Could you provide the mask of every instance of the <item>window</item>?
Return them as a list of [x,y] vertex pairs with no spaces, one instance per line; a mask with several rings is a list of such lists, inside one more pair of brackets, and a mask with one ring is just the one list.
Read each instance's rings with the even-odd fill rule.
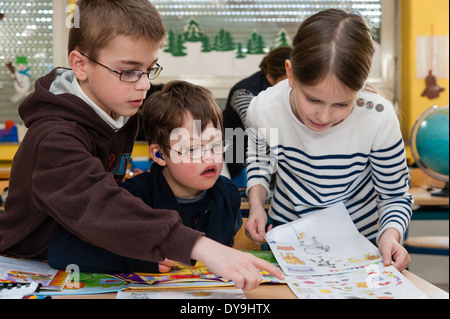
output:
[[28,86],[30,92],[33,88],[32,82],[41,76],[49,72],[52,67],[52,48],[53,44],[52,37],[52,16],[53,12],[51,0],[41,0],[29,1],[21,0],[9,1],[0,1],[0,13],[4,15],[0,22],[0,124],[7,120],[12,120],[16,122],[21,122],[17,112],[18,105],[23,97],[14,87],[15,76],[23,78],[24,85],[23,90]]
[[[170,32],[166,47],[160,52],[160,61],[164,68],[163,72],[157,81],[163,83],[175,79],[184,79],[209,88],[219,100],[220,105],[227,96],[229,90],[234,83],[256,71],[263,56],[272,47],[290,42],[302,20],[318,11],[332,7],[361,12],[373,29],[378,48],[374,63],[371,80],[390,100],[394,98],[395,70],[396,0],[240,0],[150,0],[160,12],[167,28]],[[66,50],[67,44],[66,19],[69,14],[66,7],[75,0],[0,0],[0,13],[4,15],[0,22],[0,123],[11,119],[21,124],[17,111],[19,103],[11,71],[5,65],[11,61],[13,68],[22,63],[30,67],[22,71],[30,76],[32,90],[34,81],[49,72],[54,65],[68,67]],[[189,41],[186,41],[185,32],[189,33]]]
[[337,8],[351,12],[356,11],[361,13],[372,29],[377,48],[371,76],[372,82],[383,90],[390,90],[384,94],[392,96],[393,88],[394,35],[396,1],[388,0],[268,0],[243,0],[239,1],[225,0],[180,0],[176,1],[164,0],[153,0],[152,2],[160,13],[169,32],[167,45],[160,55],[160,61],[164,68],[160,81],[182,78],[207,86],[220,98],[225,98],[229,89],[236,81],[258,70],[259,63],[266,52],[271,48],[285,44],[291,44],[291,40],[303,20],[319,11],[329,8]]

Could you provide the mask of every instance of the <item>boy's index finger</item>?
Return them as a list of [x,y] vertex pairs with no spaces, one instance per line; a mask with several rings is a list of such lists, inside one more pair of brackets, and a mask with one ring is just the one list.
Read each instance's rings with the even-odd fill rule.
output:
[[278,268],[272,264],[266,261],[259,258],[255,257],[256,259],[255,266],[259,269],[265,271],[266,271],[271,274],[278,278],[278,279],[283,280],[285,279],[285,274]]

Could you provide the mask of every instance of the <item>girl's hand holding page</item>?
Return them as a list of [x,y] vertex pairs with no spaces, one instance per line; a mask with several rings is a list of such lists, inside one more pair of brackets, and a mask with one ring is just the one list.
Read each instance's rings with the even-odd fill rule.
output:
[[[250,210],[249,217],[246,224],[245,228],[245,232],[247,236],[254,241],[257,245],[261,245],[265,243],[266,226],[268,218],[267,219],[267,214],[264,208],[259,207]],[[268,231],[273,227],[270,225],[267,230]]]
[[383,257],[383,264],[386,266],[393,265],[397,270],[402,271],[408,266],[411,261],[411,259],[407,251],[404,247],[399,244],[400,236],[397,230],[393,228],[387,228],[383,233],[379,240],[378,245],[379,250]]
[[[249,216],[245,228],[247,236],[254,241],[257,245],[261,245],[265,243],[266,226],[268,218],[266,212],[264,208],[264,204],[267,197],[267,192],[265,188],[261,185],[257,185],[250,188],[249,193],[249,207],[250,205]],[[267,231],[268,231],[273,227],[270,225]]]

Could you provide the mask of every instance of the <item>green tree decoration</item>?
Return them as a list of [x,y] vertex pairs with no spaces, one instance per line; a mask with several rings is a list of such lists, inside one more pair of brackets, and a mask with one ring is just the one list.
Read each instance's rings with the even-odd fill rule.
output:
[[184,45],[184,37],[182,34],[178,34],[176,37],[176,38],[173,50],[171,52],[173,56],[178,57],[186,56],[188,54],[183,51],[187,49],[186,48]]
[[213,46],[214,50],[222,52],[229,51],[231,51],[235,49],[235,44],[231,36],[230,32],[226,31],[223,29],[221,29],[218,34],[214,37],[214,42]]
[[264,50],[266,46],[262,36],[256,32],[253,32],[247,44],[248,54],[265,54]]
[[201,40],[202,44],[202,48],[201,52],[209,52],[213,51],[213,47],[211,45],[210,40],[207,36],[203,36]]
[[176,35],[176,34],[171,28],[168,33],[168,38],[166,47],[164,50],[164,52],[167,52],[172,53],[175,47]]
[[273,47],[272,45],[271,49],[275,49],[276,48],[290,46],[292,45],[292,41],[287,33],[285,29],[281,29],[277,34],[274,40]]
[[183,32],[184,37],[186,42],[198,42],[202,41],[203,37],[204,36],[201,28],[199,24],[194,18],[191,18],[185,26]]
[[241,43],[239,43],[237,44],[236,59],[241,59],[246,57],[246,55],[243,51],[243,48]]

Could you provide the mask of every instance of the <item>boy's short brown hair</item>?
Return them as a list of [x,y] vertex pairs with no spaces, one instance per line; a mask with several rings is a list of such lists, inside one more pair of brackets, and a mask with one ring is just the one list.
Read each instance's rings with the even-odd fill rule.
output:
[[89,55],[93,59],[97,59],[99,51],[107,46],[112,39],[120,35],[129,36],[137,38],[144,38],[155,42],[155,46],[161,46],[162,42],[165,38],[166,32],[162,19],[159,13],[149,0],[78,0],[77,4],[80,22],[80,28],[71,28],[69,35],[68,52],[78,49]]
[[151,95],[145,102],[141,111],[142,125],[149,144],[169,145],[170,141],[170,134],[174,129],[183,127],[185,123],[187,114],[191,114],[194,120],[200,120],[202,133],[210,121],[217,128],[223,131],[222,118],[222,113],[210,91],[203,87],[199,86],[183,81],[174,81],[166,84],[162,90]]

